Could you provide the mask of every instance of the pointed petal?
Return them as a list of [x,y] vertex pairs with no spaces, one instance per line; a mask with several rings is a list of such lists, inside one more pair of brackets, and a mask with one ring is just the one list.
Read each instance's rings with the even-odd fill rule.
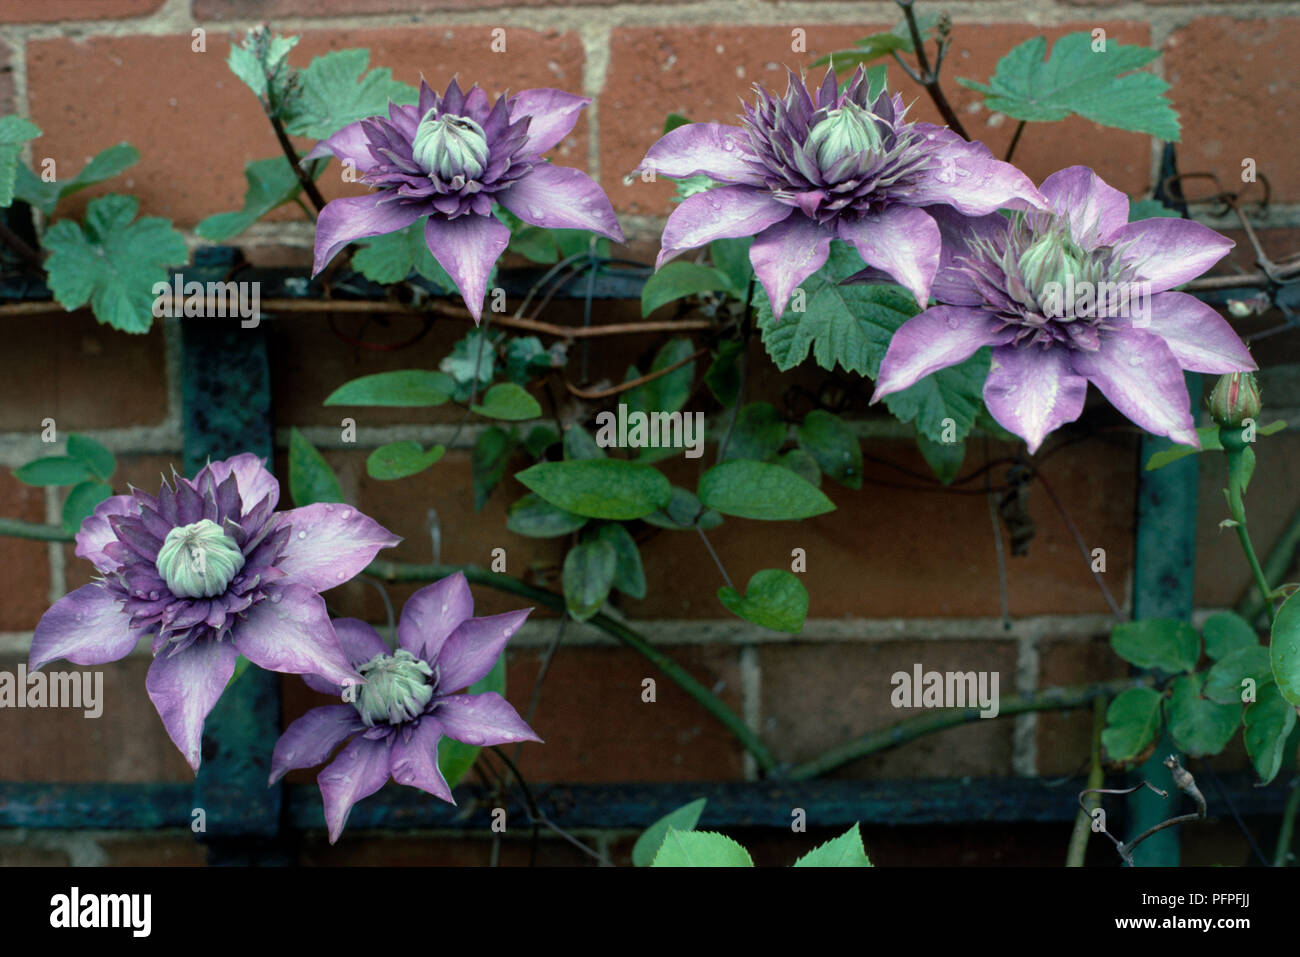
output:
[[568,135],[576,123],[581,110],[591,102],[590,98],[579,96],[556,89],[540,88],[521,91],[510,100],[510,119],[512,123],[525,117],[529,118],[528,134],[526,145],[533,154],[541,154],[551,149]]
[[321,272],[337,253],[354,240],[391,233],[403,229],[420,218],[427,210],[419,204],[393,202],[390,194],[379,192],[360,196],[340,198],[329,202],[318,216],[316,225],[313,276]]
[[374,158],[369,148],[370,142],[364,131],[361,120],[344,127],[325,139],[319,141],[315,147],[302,158],[302,162],[333,155],[345,163],[350,161],[355,167],[358,173],[363,174],[376,164]]
[[[264,499],[271,496],[271,510],[279,501],[279,483],[264,465],[261,458],[251,453],[242,453],[231,458],[207,464],[204,470],[210,472],[216,484],[220,485],[229,475],[234,474],[245,514],[247,514]],[[196,477],[196,485],[200,479]]]
[[895,332],[881,365],[872,402],[908,387],[933,372],[964,361],[985,345],[1004,345],[1014,336],[1014,329],[998,330],[998,323],[981,310],[961,307],[935,306],[908,320]]
[[637,170],[652,170],[655,174],[673,178],[683,178],[695,175],[706,175],[717,182],[762,187],[765,181],[746,160],[757,162],[744,130],[738,127],[715,123],[696,123],[680,126],[666,134],[653,145],[638,166]]
[[1199,276],[1222,258],[1235,244],[1212,229],[1191,220],[1171,218],[1153,218],[1130,223],[1116,231],[1111,240],[1112,245],[1126,245],[1122,259],[1136,268],[1139,279],[1149,281],[1151,294],[1163,292]]
[[1087,380],[1076,374],[1070,365],[1067,351],[1063,349],[1044,349],[1036,345],[1018,347],[1008,345],[993,349],[990,374],[984,386],[983,396],[990,413],[1003,427],[1025,439],[1030,453],[1036,452],[1046,435],[1062,425],[1075,420],[1082,412],[1087,390]]
[[967,244],[977,237],[994,242],[1007,228],[1007,219],[996,213],[980,216],[966,216],[945,205],[925,207],[925,211],[935,222],[939,229],[941,244],[939,264],[930,287],[930,294],[941,304],[965,306],[983,305],[983,297],[967,274],[957,268],[957,259],[967,252]]
[[597,183],[580,170],[543,163],[493,197],[521,220],[539,227],[590,230],[621,243],[623,236],[610,202]]
[[509,702],[494,692],[471,695],[453,695],[440,699],[436,713],[445,735],[461,742],[476,746],[487,746],[526,741],[542,742],[534,731],[526,724]]
[[397,630],[399,646],[427,662],[436,662],[448,637],[473,614],[473,599],[467,580],[461,571],[433,584],[420,589],[409,598],[402,609]]
[[1092,382],[1120,412],[1147,431],[1157,435],[1164,435],[1179,443],[1200,447],[1189,407],[1189,399],[1182,368],[1163,339],[1146,331],[1120,328],[1103,335],[1100,348],[1095,352],[1075,351],[1070,359],[1074,370]]
[[139,507],[132,495],[110,496],[97,505],[92,514],[84,520],[75,537],[76,545],[75,554],[79,557],[89,560],[100,573],[107,574],[116,570],[121,564],[104,553],[104,547],[118,540],[109,520],[114,515],[138,515]]
[[62,658],[75,664],[86,665],[102,664],[123,658],[133,650],[142,635],[129,628],[130,616],[124,612],[119,598],[107,588],[99,584],[87,584],[62,597],[44,613],[34,632],[29,658],[29,668],[35,670],[56,659]]
[[922,209],[905,206],[892,206],[879,213],[865,215],[855,221],[841,220],[838,227],[839,238],[853,244],[866,263],[887,273],[912,293],[921,308],[925,308],[929,298],[931,284],[939,265],[941,244],[939,228],[933,219]]
[[323,599],[312,590],[300,585],[289,585],[249,609],[241,622],[235,625],[232,635],[234,646],[251,662],[267,670],[297,674],[315,674],[340,685],[361,683],[361,678],[349,663],[332,626]]
[[318,592],[335,587],[354,577],[370,563],[380,549],[398,544],[402,540],[354,508],[337,504],[317,503],[280,513],[277,517],[277,530],[289,525],[290,533],[277,565],[288,577],[289,582],[304,585]]
[[380,739],[370,739],[363,736],[356,736],[317,777],[322,796],[330,843],[335,843],[341,835],[353,806],[359,801],[381,789],[390,778],[390,753],[394,734]]
[[454,691],[467,687],[485,676],[491,669],[502,652],[508,640],[519,628],[533,609],[528,609],[466,620],[448,637],[437,659],[439,671],[439,687],[446,691]]
[[1090,169],[1084,166],[1074,166],[1059,171],[1046,178],[1039,190],[1057,214],[1069,218],[1073,239],[1088,249],[1108,242],[1111,236],[1128,223],[1129,201],[1126,194],[1108,185]]
[[1149,324],[1132,323],[1135,328],[1142,328],[1163,338],[1184,370],[1217,374],[1255,370],[1257,366],[1245,344],[1229,324],[1212,308],[1189,294],[1170,291],[1151,297]]
[[790,297],[798,286],[821,267],[828,259],[832,231],[801,214],[797,213],[766,229],[755,237],[749,255],[757,277],[766,291],[772,306],[775,319],[780,320]]
[[476,323],[480,321],[488,277],[494,264],[506,248],[510,237],[510,229],[494,217],[469,214],[452,220],[430,215],[425,232],[427,245],[434,257],[454,281]]
[[146,675],[146,690],[159,714],[170,737],[192,768],[197,771],[201,760],[201,741],[204,722],[220,697],[233,673],[238,655],[231,643],[208,639],[199,640],[174,655],[163,655],[155,658]]
[[1047,203],[1026,175],[1010,164],[996,159],[983,143],[969,142],[950,130],[924,123],[917,123],[911,128],[924,134],[920,148],[931,151],[934,159],[932,167],[912,188],[891,190],[890,195],[913,206],[946,204],[968,215],[985,215],[1000,209],[1047,209]]
[[697,193],[685,199],[669,217],[662,236],[662,247],[656,262],[656,269],[682,252],[705,244],[715,239],[754,236],[795,213],[795,208],[776,202],[766,190],[758,190],[745,186],[726,186]]
[[456,804],[449,787],[437,763],[438,740],[444,735],[441,723],[434,715],[424,715],[407,737],[402,730],[395,734],[390,760],[392,778],[400,784],[418,788],[451,804]]
[[357,711],[350,703],[314,708],[293,722],[283,733],[274,746],[270,777],[267,785],[272,785],[290,770],[315,766],[327,760],[336,747],[352,734],[367,730]]
[[379,634],[376,629],[366,622],[353,618],[336,618],[332,623],[341,646],[349,662],[356,667],[369,661],[377,655],[391,653],[391,649]]

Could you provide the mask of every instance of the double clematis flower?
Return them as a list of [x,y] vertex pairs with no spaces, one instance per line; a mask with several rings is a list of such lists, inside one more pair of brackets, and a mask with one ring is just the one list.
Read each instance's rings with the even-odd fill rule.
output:
[[350,241],[399,231],[426,216],[425,237],[430,252],[454,281],[475,320],[480,320],[489,272],[508,244],[511,231],[492,214],[494,201],[525,222],[539,227],[589,230],[620,242],[624,239],[609,201],[598,185],[580,170],[552,165],[541,158],[570,132],[581,110],[591,99],[552,89],[531,89],[490,102],[486,93],[476,85],[464,93],[454,78],[443,96],[437,94],[422,80],[417,106],[390,104],[387,118],[377,116],[352,123],[318,144],[304,160],[332,154],[355,167],[362,181],[376,189],[368,195],[343,198],[328,203],[317,219],[313,274],[319,273]]
[[473,601],[465,575],[458,573],[417,591],[403,607],[397,628],[398,648],[392,650],[372,627],[356,619],[338,619],[334,624],[349,661],[365,680],[364,686],[307,676],[303,679],[316,690],[345,698],[349,703],[315,708],[291,724],[273,749],[271,784],[290,770],[323,764],[343,741],[350,741],[318,776],[331,844],[341,835],[353,805],[383,787],[391,779],[454,804],[454,799],[438,765],[438,744],[444,736],[478,747],[540,739],[506,700],[496,693],[456,694],[485,676],[532,609],[473,618]]
[[1050,212],[944,220],[948,243],[932,290],[940,304],[906,321],[895,334],[881,365],[873,401],[905,388],[935,371],[962,362],[984,346],[992,346],[992,366],[982,394],[990,413],[1003,427],[1024,438],[1033,453],[1048,433],[1080,416],[1089,381],[1121,412],[1146,431],[1199,447],[1183,370],[1221,374],[1256,369],[1247,348],[1225,320],[1194,296],[1170,290],[1202,273],[1225,255],[1234,243],[1207,227],[1186,219],[1156,218],[1129,223],[1129,199],[1084,167],[1076,165],[1046,178],[1040,190],[1051,206]]
[[28,665],[34,670],[60,657],[79,665],[103,664],[126,657],[142,637],[152,636],[153,661],[146,676],[146,689],[172,739],[192,768],[199,768],[203,724],[232,676],[239,655],[271,671],[319,675],[332,681],[358,681],[358,674],[341,648],[320,593],[355,577],[382,548],[396,545],[401,539],[351,507],[320,503],[276,513],[280,486],[254,454],[244,454],[205,466],[192,481],[175,475],[173,487],[164,481],[157,498],[138,490],[102,501],[76,535],[76,554],[92,562],[102,578],[65,595],[44,614],[35,631]]
[[902,98],[883,92],[871,100],[865,71],[860,67],[841,90],[831,69],[814,96],[792,72],[783,99],[756,85],[757,105],[746,105],[741,127],[712,123],[689,124],[670,131],[649,150],[639,167],[676,179],[703,175],[721,185],[686,197],[666,223],[657,266],[716,239],[755,236],[749,258],[779,320],[793,289],[825,263],[833,237],[851,243],[871,269],[861,277],[894,280],[909,290],[924,309],[940,259],[941,237],[931,209],[949,207],[967,215],[985,215],[1001,208],[1030,209],[1045,206],[1030,180],[1012,165],[996,160],[983,144],[966,141],[946,128],[905,121]]

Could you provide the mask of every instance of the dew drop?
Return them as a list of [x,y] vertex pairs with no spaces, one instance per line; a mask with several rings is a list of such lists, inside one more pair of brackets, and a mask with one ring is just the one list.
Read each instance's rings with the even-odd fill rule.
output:
[[333,511],[333,506],[329,504],[325,504],[324,508],[327,513]]
[[1133,353],[1128,358],[1128,364],[1132,367],[1137,367],[1142,365],[1143,359],[1139,354]]
[[298,538],[301,539],[305,539],[306,537],[306,532],[304,531],[299,531],[298,534]]
[[735,143],[730,139],[725,139],[723,142],[723,147],[724,151],[734,151],[735,147]]
[[347,577],[346,576],[344,572],[339,572],[336,577],[337,577],[339,581],[343,580]]
[[274,604],[278,604],[281,602],[283,595],[277,591],[270,596],[270,601]]
[[528,209],[531,216],[540,221],[544,221],[546,217],[545,213],[537,207],[529,206]]
[[155,591],[149,591],[149,600],[158,600],[158,593],[155,589]]
[[342,513],[341,517],[345,520],[351,518],[352,514],[353,514],[351,509],[345,509]]

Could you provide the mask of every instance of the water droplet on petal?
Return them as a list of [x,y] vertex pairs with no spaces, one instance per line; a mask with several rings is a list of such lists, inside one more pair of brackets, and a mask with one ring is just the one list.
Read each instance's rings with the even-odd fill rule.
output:
[[298,538],[301,539],[305,539],[306,537],[306,532],[304,531],[299,531],[298,534]]
[[336,577],[341,581],[346,578],[346,574],[343,572],[339,572]]
[[528,209],[530,215],[535,219],[540,221],[544,221],[546,217],[545,212],[535,206],[529,206]]
[[346,520],[350,518],[353,514],[351,509],[345,509],[342,513],[341,517]]
[[283,597],[281,593],[277,592],[270,595],[270,601],[274,604],[280,603]]
[[1140,354],[1136,353],[1131,353],[1128,358],[1128,364],[1132,367],[1137,367],[1143,364],[1143,360]]
[[735,147],[734,141],[728,138],[729,139],[724,139],[723,146],[724,150],[729,152],[734,151]]

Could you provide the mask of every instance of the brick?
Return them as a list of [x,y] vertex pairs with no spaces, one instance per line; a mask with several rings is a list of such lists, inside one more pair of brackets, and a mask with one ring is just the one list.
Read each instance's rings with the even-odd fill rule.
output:
[[1300,109],[1300,92],[1280,79],[1291,74],[1291,52],[1300,41],[1300,19],[1238,20],[1225,17],[1199,18],[1170,35],[1165,47],[1165,73],[1172,86],[1170,95],[1182,118],[1182,141],[1179,146],[1180,170],[1216,172],[1227,189],[1240,188],[1243,158],[1254,158],[1258,170],[1271,180],[1274,201],[1293,202],[1300,198],[1300,186],[1295,182],[1293,148],[1300,130],[1295,116]]
[[19,845],[0,843],[0,867],[65,867],[71,865],[70,857],[66,851],[55,847]]
[[196,840],[194,834],[187,830],[168,831],[162,830],[140,835],[105,834],[96,841],[108,859],[104,863],[108,866],[152,867],[207,866],[207,851],[203,844]]
[[163,0],[46,0],[38,3],[31,0],[5,0],[0,5],[0,23],[24,23],[69,20],[97,20],[120,19],[147,16],[162,7]]
[[[889,677],[898,670],[910,673],[917,662],[927,671],[976,671],[999,672],[999,695],[1014,694],[1016,651],[1011,642],[901,641],[875,643],[760,646],[758,654],[762,672],[762,735],[782,761],[802,762],[854,737],[926,713],[926,709],[895,709],[889,700],[894,689]],[[828,777],[991,777],[1010,773],[1012,724],[1007,720],[988,719],[920,738],[900,747],[860,759],[829,773]]]
[[[629,213],[667,215],[674,190],[670,182],[623,184],[620,178],[633,170],[662,131],[665,114],[678,111],[696,121],[735,123],[739,107],[736,97],[751,101],[754,81],[784,91],[786,67],[808,70],[810,80],[822,70],[807,67],[814,57],[844,47],[850,38],[889,29],[892,24],[807,26],[807,54],[792,53],[790,28],[747,26],[669,27],[618,27],[612,32],[610,65],[601,101],[601,175],[616,208]],[[1034,126],[1021,140],[1014,161],[1037,182],[1061,167],[1061,157],[1093,167],[1108,183],[1134,194],[1149,187],[1149,139],[1139,135],[1103,129],[1078,117],[1056,124]],[[999,59],[1013,46],[1041,32],[1051,38],[1095,25],[1081,24],[1041,29],[1022,24],[958,25],[945,67],[944,90],[971,135],[986,142],[997,157],[1004,155],[1016,122],[991,115],[983,108],[981,95],[958,85],[953,78],[959,76],[986,81]],[[909,116],[918,121],[942,122],[928,97],[890,62],[890,86],[915,103]],[[1150,31],[1144,23],[1106,22],[1109,37],[1121,42],[1147,44]]]
[[[43,542],[0,536],[0,567],[6,568],[4,597],[0,604],[0,631],[25,631],[33,628],[46,608],[49,589],[49,545]],[[21,483],[6,470],[0,470],[0,515],[43,524],[45,519],[44,490]]]
[[[196,18],[221,20],[276,19],[291,16],[349,16],[412,12],[417,13],[478,10],[493,11],[505,5],[499,0],[326,0],[320,3],[309,0],[194,0],[194,14]],[[610,5],[618,0],[518,0],[509,5],[515,7],[595,6]],[[685,0],[668,0],[668,2],[685,2]]]
[[[33,40],[27,45],[30,115],[47,133],[40,143],[40,156],[54,156],[60,167],[73,172],[96,152],[125,139],[140,149],[142,160],[119,179],[71,198],[62,213],[79,216],[87,199],[110,190],[133,192],[141,198],[141,214],[165,215],[185,227],[208,215],[243,207],[245,162],[280,154],[274,135],[253,95],[226,67],[229,39],[210,34],[206,53],[191,53],[191,36],[177,35]],[[511,53],[488,56],[489,26],[446,29],[428,27],[306,32],[290,57],[295,65],[306,66],[312,57],[338,48],[369,47],[372,66],[389,66],[398,80],[417,85],[422,74],[440,87],[457,71],[466,85],[476,81],[491,93],[534,87],[582,88],[582,45],[576,34],[511,30]],[[581,118],[573,134],[550,155],[561,165],[586,166],[586,120]],[[365,192],[364,185],[342,186],[336,166],[321,179],[326,198]],[[301,210],[290,206],[271,215],[276,220],[301,220]],[[298,152],[305,153],[313,143],[299,138]],[[214,151],[214,142],[231,146]]]
[[[1042,711],[1037,715],[1037,772],[1046,777],[1086,774],[1091,752],[1092,713],[1091,705],[1069,711]],[[1107,635],[1100,635],[1090,641],[1050,641],[1041,646],[1039,688],[1070,685],[1124,677],[1130,668],[1111,650]]]
[[166,420],[167,394],[162,326],[157,322],[147,335],[127,335],[97,323],[88,309],[68,315],[60,311],[27,319],[28,334],[11,338],[0,356],[0,380],[5,382],[4,401],[0,405],[0,430],[38,432],[44,418],[53,417],[60,432],[138,425],[154,425]]
[[13,48],[7,43],[0,41],[0,70],[0,112],[7,113],[16,112],[16,104],[13,66],[11,60],[13,53]]

